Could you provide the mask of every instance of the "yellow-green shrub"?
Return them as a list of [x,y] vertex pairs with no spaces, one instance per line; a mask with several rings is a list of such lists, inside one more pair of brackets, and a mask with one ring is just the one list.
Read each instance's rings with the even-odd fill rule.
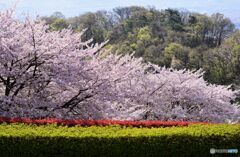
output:
[[[240,149],[240,125],[228,125],[224,124],[214,125],[191,125],[187,127],[148,128],[135,128],[115,126],[101,127],[97,126],[87,127],[81,127],[77,126],[73,127],[50,125],[43,125],[9,124],[0,124],[0,157],[7,157],[11,156],[22,157],[74,157],[94,156],[92,157],[108,156],[118,157],[134,156],[138,157],[143,156],[148,156],[165,157],[169,156],[184,157],[201,157],[212,156],[209,152],[210,148],[217,148],[221,149],[234,148]],[[224,156],[225,154],[219,154]]]

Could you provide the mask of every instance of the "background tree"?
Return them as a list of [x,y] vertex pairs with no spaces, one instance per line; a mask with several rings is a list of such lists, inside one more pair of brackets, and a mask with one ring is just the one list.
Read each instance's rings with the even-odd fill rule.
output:
[[46,23],[46,24],[50,25],[49,29],[52,30],[61,30],[67,28],[69,25],[66,20],[64,15],[60,12],[55,12],[49,17],[42,17],[41,19],[45,21]]
[[239,43],[240,45],[239,40],[240,36],[238,31],[232,37],[228,39],[219,47],[212,50],[208,53],[206,55],[205,69],[210,80],[219,84],[224,84],[226,85],[231,84],[236,85],[238,86],[240,82],[239,81],[239,51]]
[[109,16],[107,12],[105,11],[99,11],[95,13],[93,13],[89,12],[77,17],[71,18],[68,21],[74,30],[79,31],[80,31],[83,29],[87,29],[83,37],[83,40],[88,40],[92,38],[93,38],[93,42],[98,43],[104,42],[106,39],[107,34],[106,32],[108,29],[109,31],[112,26],[112,22],[110,18],[107,16]]
[[189,61],[188,56],[189,54],[188,49],[179,44],[174,43],[170,43],[165,49],[163,53],[162,60],[163,58],[164,65],[167,65],[165,66],[170,67],[178,69],[184,69],[182,68],[187,67],[188,59]]

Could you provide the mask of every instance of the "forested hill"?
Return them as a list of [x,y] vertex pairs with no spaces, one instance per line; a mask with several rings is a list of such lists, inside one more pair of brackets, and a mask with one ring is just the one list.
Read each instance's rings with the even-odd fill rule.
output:
[[116,8],[111,11],[105,11],[89,12],[79,16],[70,18],[66,18],[61,13],[57,12],[48,17],[42,17],[50,27],[51,30],[59,30],[71,26],[75,31],[79,31],[85,28],[88,28],[84,36],[84,40],[93,38],[95,43],[100,43],[109,39],[109,44],[105,47],[112,50],[110,52],[122,54],[131,53],[135,52],[135,56],[142,57],[147,61],[163,66],[180,69],[184,68],[191,69],[196,69],[203,68],[205,72],[205,79],[211,83],[224,84],[229,84],[240,85],[240,34],[233,23],[223,15],[219,13],[215,13],[210,16],[203,14],[184,11],[180,11],[172,9],[160,10],[153,8],[148,8],[134,6],[130,7],[122,7]]

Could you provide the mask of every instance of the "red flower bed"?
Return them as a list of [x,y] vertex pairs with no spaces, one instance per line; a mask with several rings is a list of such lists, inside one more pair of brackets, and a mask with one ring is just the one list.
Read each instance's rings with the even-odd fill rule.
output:
[[55,124],[71,126],[77,125],[84,126],[99,126],[118,125],[123,126],[142,127],[162,127],[181,126],[187,126],[190,124],[208,124],[210,123],[196,122],[179,122],[159,121],[130,121],[110,120],[73,120],[53,119],[39,119],[19,118],[12,118],[0,117],[0,123],[4,123],[2,122],[9,123],[17,123],[36,124],[40,125],[47,124]]

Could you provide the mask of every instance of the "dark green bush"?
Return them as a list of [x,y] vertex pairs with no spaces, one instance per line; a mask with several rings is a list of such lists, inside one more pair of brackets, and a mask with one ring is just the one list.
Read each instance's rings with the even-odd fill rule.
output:
[[17,124],[0,124],[0,157],[74,157],[90,157],[88,156],[96,157],[107,156],[119,157],[134,156],[138,157],[145,156],[168,157],[168,156],[179,157],[196,157],[219,156],[236,156],[240,154],[219,154],[211,155],[209,152],[210,148],[225,149],[235,148],[240,150],[240,125],[227,125],[223,124],[215,125],[191,125],[187,127],[151,128],[129,128],[117,126],[99,127],[95,126],[91,127],[81,127],[77,126],[73,127],[50,125],[43,125],[39,126],[35,125]]

